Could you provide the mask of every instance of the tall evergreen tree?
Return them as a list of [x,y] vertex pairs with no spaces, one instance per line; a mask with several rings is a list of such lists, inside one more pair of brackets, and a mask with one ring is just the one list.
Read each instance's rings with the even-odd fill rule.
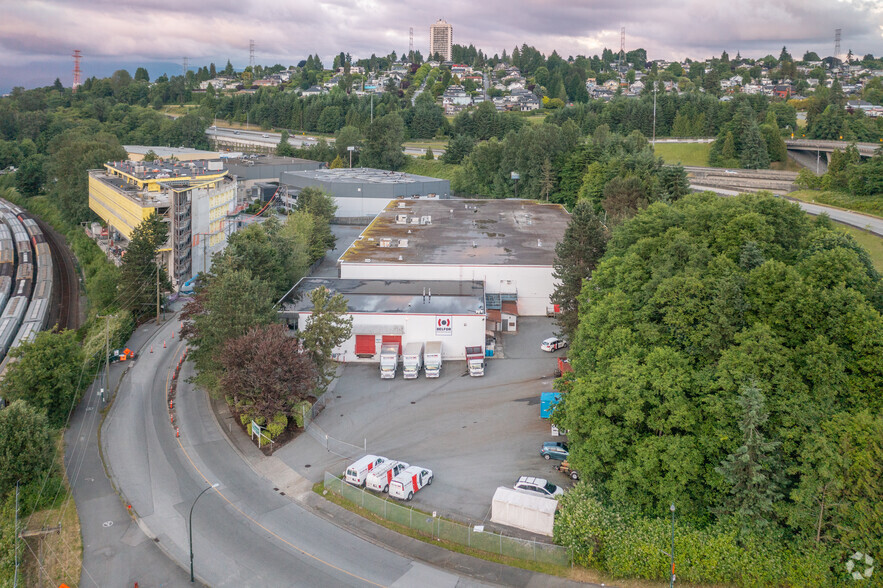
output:
[[[165,244],[168,236],[168,226],[154,213],[133,230],[129,245],[124,256],[120,271],[120,298],[123,306],[132,312],[134,317],[140,317],[150,313],[155,308],[157,293],[157,255],[160,247]],[[159,273],[159,287],[161,292],[167,291],[171,286],[166,272],[160,268]]]
[[587,201],[581,201],[574,208],[570,223],[561,242],[556,245],[556,259],[554,265],[554,276],[559,282],[552,296],[552,302],[559,307],[556,322],[563,336],[569,340],[573,340],[579,323],[578,306],[577,298],[581,291],[584,280],[588,279],[606,250],[609,232],[595,212],[592,204]]
[[770,161],[768,149],[765,141],[756,122],[752,119],[747,126],[747,132],[742,138],[742,150],[740,156],[740,163],[743,168],[748,169],[765,169],[769,168]]
[[782,443],[767,440],[762,430],[770,415],[766,409],[764,395],[754,383],[741,386],[739,402],[742,413],[740,428],[742,435],[742,445],[737,448],[735,452],[727,456],[715,471],[723,477],[730,490],[730,495],[725,505],[728,511],[741,517],[745,523],[766,525],[774,511],[774,504],[782,495],[779,482],[780,462],[776,452]]

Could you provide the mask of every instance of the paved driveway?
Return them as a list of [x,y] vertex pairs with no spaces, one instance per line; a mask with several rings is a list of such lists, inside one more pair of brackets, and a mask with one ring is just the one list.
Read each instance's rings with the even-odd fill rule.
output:
[[[466,521],[477,522],[488,520],[493,493],[498,486],[511,486],[519,475],[539,475],[566,486],[570,482],[538,454],[543,441],[552,440],[549,422],[539,418],[539,394],[552,388],[556,358],[567,350],[551,354],[538,350],[541,341],[555,332],[550,318],[521,318],[518,335],[498,335],[498,345],[506,359],[490,359],[484,378],[468,377],[465,362],[445,362],[439,379],[402,380],[401,371],[395,380],[381,380],[375,364],[347,364],[327,406],[315,422],[332,437],[360,446],[367,442],[368,452],[431,468],[435,476],[432,486],[417,493],[413,501],[419,508]],[[312,436],[304,435],[275,453],[277,457],[313,482],[321,480],[325,469],[339,475],[350,461],[327,452]]]

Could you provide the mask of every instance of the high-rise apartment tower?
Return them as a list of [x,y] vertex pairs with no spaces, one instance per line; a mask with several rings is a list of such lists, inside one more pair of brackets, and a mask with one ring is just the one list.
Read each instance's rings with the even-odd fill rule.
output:
[[443,60],[448,61],[452,60],[452,25],[441,19],[440,19],[430,27],[430,58],[437,53],[441,56]]

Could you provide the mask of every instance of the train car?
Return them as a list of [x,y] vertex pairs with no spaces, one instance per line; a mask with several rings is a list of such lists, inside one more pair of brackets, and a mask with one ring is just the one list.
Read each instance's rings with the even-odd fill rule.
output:
[[5,356],[18,332],[19,325],[14,318],[0,318],[0,354]]

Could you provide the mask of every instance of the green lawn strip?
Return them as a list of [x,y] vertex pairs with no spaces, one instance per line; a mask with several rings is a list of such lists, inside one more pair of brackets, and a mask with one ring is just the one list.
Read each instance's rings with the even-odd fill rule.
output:
[[835,223],[836,227],[852,236],[869,254],[872,263],[878,271],[883,272],[883,238],[867,231],[839,223]]
[[429,160],[410,157],[406,163],[402,171],[413,174],[449,180],[453,180],[459,167],[458,165],[446,164],[438,160]]
[[708,157],[711,147],[711,143],[656,143],[654,150],[656,156],[662,157],[666,164],[680,164],[685,166],[708,167]]
[[[381,526],[398,533],[430,544],[437,545],[454,552],[501,564],[546,574],[564,577],[569,577],[571,568],[566,568],[553,565],[527,561],[491,553],[445,540],[440,540],[423,534],[409,527],[389,521],[360,506],[356,505],[331,491],[324,492],[324,482],[318,482],[313,487],[313,491],[329,501]],[[430,517],[431,513],[421,513]]]
[[853,196],[842,192],[807,190],[798,190],[787,195],[788,197],[806,202],[824,204],[856,212],[883,217],[883,196],[879,195],[873,196]]

